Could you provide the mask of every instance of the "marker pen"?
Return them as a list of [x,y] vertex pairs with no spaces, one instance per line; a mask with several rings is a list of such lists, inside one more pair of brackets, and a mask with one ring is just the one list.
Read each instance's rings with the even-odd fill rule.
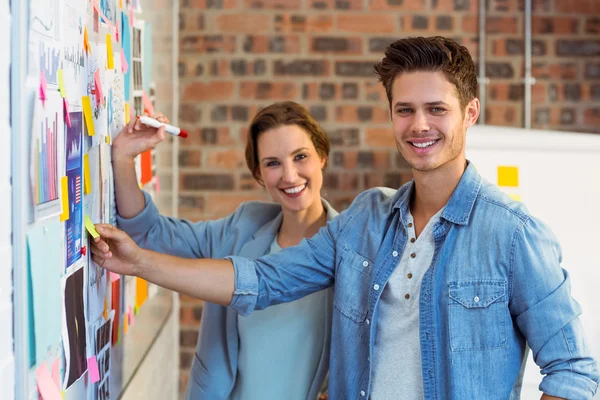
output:
[[187,138],[188,134],[186,131],[174,126],[167,124],[161,122],[155,119],[145,116],[138,116],[137,119],[139,119],[141,123],[151,127],[158,128],[162,126],[166,126],[166,132],[174,136],[178,136],[183,138]]

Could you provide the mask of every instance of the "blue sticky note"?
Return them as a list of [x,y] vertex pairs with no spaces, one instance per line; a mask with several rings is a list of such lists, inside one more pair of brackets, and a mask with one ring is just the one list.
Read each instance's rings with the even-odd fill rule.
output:
[[64,229],[59,220],[39,224],[30,230],[27,236],[27,241],[29,257],[29,268],[31,280],[31,291],[29,295],[29,304],[33,306],[33,327],[35,331],[35,348],[36,360],[38,364],[46,359],[49,350],[60,343],[61,337],[61,273],[64,269]]
[[129,20],[128,16],[124,13],[122,13],[121,25],[122,47],[129,68],[124,75],[124,96],[126,101],[131,101],[131,75],[132,71],[131,50],[131,38],[130,31]]

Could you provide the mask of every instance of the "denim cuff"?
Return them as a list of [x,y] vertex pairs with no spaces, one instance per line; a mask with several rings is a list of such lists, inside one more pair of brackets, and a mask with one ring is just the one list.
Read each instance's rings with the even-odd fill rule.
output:
[[234,267],[234,280],[235,286],[232,300],[229,306],[241,315],[246,316],[250,314],[255,308],[258,295],[258,280],[255,267],[255,262],[246,258],[235,256],[224,257],[231,261]]
[[598,388],[598,383],[587,377],[571,371],[564,371],[554,372],[545,376],[542,381],[539,387],[539,390],[546,394],[561,398],[575,400],[592,400]]

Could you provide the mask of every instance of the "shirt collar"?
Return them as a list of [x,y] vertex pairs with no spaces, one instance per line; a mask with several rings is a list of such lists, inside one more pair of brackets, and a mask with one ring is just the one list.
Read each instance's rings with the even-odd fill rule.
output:
[[[458,184],[445,207],[441,217],[442,218],[459,225],[467,225],[476,199],[482,184],[482,179],[471,162],[467,161],[467,166]],[[414,185],[414,180],[412,180],[404,185],[398,190],[394,204],[394,209],[399,209],[403,218],[408,215],[409,204]]]

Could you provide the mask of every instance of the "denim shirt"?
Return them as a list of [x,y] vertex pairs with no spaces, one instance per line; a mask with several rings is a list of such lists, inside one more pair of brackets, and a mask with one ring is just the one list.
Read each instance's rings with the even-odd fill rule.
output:
[[[483,180],[470,163],[434,228],[435,250],[432,262],[422,280],[419,302],[419,322],[424,398],[429,399],[503,399],[519,397],[528,344],[543,375],[539,390],[551,395],[572,399],[591,399],[596,391],[599,379],[596,363],[587,347],[579,318],[582,309],[571,296],[569,274],[560,267],[561,251],[555,236],[546,225],[531,216],[523,204],[512,200],[493,185]],[[407,242],[407,217],[413,182],[397,190],[378,188],[367,191],[358,196],[349,208],[320,230],[318,234],[296,246],[256,260],[232,257],[235,273],[235,290],[230,306],[243,315],[276,303],[291,301],[329,286],[334,285],[334,312],[332,326],[329,393],[332,399],[368,399],[371,388],[371,361],[381,294]]]

